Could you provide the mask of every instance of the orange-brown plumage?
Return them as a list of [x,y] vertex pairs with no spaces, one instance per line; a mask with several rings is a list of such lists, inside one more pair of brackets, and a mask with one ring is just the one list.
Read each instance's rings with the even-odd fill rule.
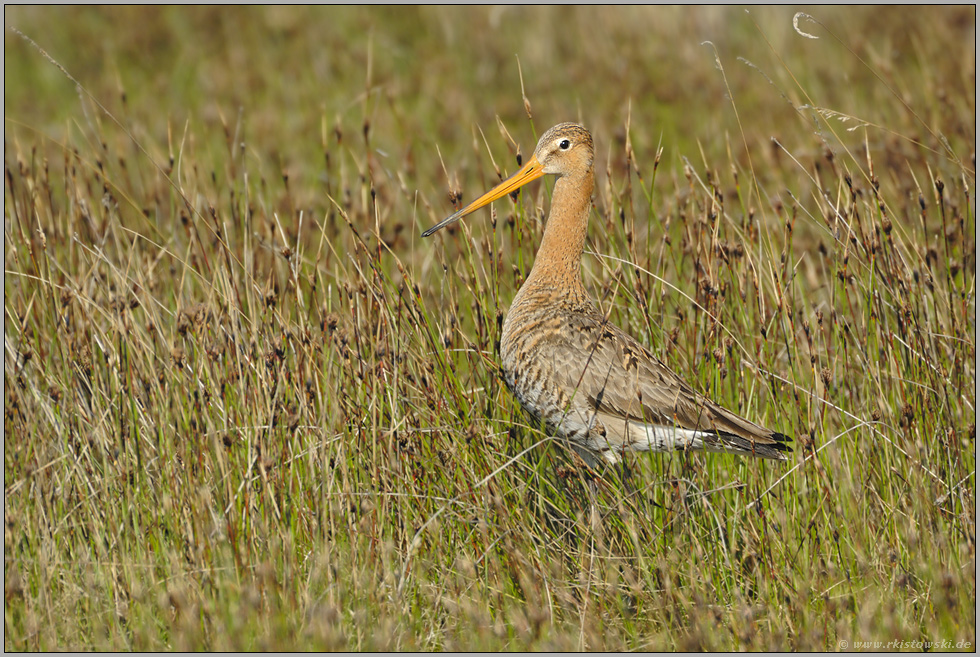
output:
[[501,366],[508,386],[531,416],[541,420],[549,431],[565,439],[591,464],[599,457],[615,463],[624,449],[662,451],[690,449],[752,455],[784,461],[788,438],[742,418],[696,392],[635,339],[607,321],[594,304],[582,282],[581,267],[594,182],[592,137],[583,126],[563,122],[543,134],[532,157],[518,172],[424,234],[428,235],[545,174],[557,175],[549,217],[532,269],[513,301],[504,323],[501,339]]

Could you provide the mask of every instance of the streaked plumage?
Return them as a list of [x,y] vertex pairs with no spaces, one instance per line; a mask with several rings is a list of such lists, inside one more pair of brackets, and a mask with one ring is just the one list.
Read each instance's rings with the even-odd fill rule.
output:
[[549,218],[530,274],[515,297],[504,322],[501,343],[502,368],[507,385],[530,415],[542,421],[550,432],[567,440],[591,465],[601,458],[614,464],[624,449],[661,452],[688,449],[749,455],[785,461],[789,438],[746,420],[697,393],[635,339],[607,321],[588,295],[582,280],[581,267],[594,182],[594,148],[590,133],[582,126],[564,122],[548,130],[540,139],[533,156],[516,174],[425,233],[425,237],[545,174],[557,175]]

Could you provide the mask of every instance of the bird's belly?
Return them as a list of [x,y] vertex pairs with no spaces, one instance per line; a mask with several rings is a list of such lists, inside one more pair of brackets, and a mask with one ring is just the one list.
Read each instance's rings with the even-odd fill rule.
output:
[[521,376],[519,372],[505,370],[505,381],[508,387],[528,414],[544,423],[565,437],[588,429],[588,423],[579,419],[577,413],[570,413],[569,403],[561,391],[534,377]]
[[568,441],[582,455],[582,449],[601,454],[607,460],[615,462],[615,450],[620,446],[606,441],[607,434],[588,399],[588,393],[574,385],[568,386],[567,381],[584,381],[584,371],[568,372],[568,367],[579,368],[583,365],[569,362],[567,355],[570,339],[569,332],[574,330],[568,321],[569,313],[565,308],[544,303],[522,288],[504,323],[500,347],[501,361],[505,383],[529,415],[542,423],[550,434]]
[[508,368],[504,366],[504,381],[528,415],[544,424],[545,428],[550,434],[566,440],[575,446],[605,455],[614,461],[613,451],[617,446],[607,442],[605,434],[593,411],[584,399],[584,392],[578,399],[575,392],[569,394],[548,377],[540,375],[536,368]]

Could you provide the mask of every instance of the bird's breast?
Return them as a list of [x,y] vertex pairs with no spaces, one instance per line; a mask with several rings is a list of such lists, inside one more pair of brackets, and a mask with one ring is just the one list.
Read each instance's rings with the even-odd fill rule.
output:
[[584,440],[591,431],[594,418],[586,393],[568,385],[568,381],[575,378],[573,370],[581,370],[584,362],[570,356],[573,351],[568,347],[575,342],[569,332],[578,330],[581,323],[574,321],[574,311],[560,304],[528,301],[528,297],[516,300],[505,320],[501,340],[501,364],[506,384],[527,412],[533,417],[542,421],[557,434],[573,440]]

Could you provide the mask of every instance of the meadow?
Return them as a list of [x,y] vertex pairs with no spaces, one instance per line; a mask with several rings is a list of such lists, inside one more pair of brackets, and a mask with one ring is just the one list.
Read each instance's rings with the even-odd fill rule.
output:
[[[5,8],[4,380],[4,650],[846,650],[872,648],[976,649],[976,16],[974,7],[765,8],[9,7]],[[597,184],[582,274],[600,308],[705,395],[795,440],[787,464],[702,453],[627,455],[625,463],[593,474],[525,415],[498,375],[502,317],[532,264],[550,203],[547,178],[423,241],[419,234],[517,169],[544,131],[560,121],[581,121],[595,137]]]

